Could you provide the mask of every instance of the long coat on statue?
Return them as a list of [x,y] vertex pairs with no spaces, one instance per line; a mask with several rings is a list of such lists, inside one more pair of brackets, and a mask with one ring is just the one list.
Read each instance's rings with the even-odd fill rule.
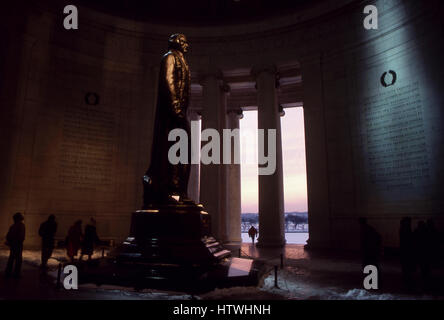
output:
[[[190,170],[190,161],[186,164],[180,164],[174,165],[169,162],[168,157],[168,152],[171,146],[177,142],[168,140],[168,136],[171,130],[177,128],[184,129],[188,135],[188,150],[190,150],[190,126],[187,116],[187,110],[189,102],[191,77],[188,65],[182,53],[174,49],[170,49],[162,58],[160,68],[158,93],[150,167],[144,177],[144,207],[152,204],[167,203],[171,200],[170,195],[176,195],[187,198],[187,188]],[[188,152],[188,158],[190,158],[190,152]]]

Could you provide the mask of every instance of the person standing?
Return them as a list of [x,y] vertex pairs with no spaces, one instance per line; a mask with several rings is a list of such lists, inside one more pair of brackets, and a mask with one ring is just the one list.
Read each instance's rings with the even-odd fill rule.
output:
[[66,239],[66,244],[67,254],[68,256],[71,260],[71,262],[74,262],[74,257],[77,256],[79,250],[81,245],[83,235],[82,232],[82,220],[77,220],[74,225],[70,227],[67,238]]
[[362,266],[363,268],[369,265],[375,266],[380,273],[379,266],[380,259],[382,248],[382,242],[381,235],[373,227],[368,224],[366,218],[360,218],[359,220],[361,232],[361,239],[362,261]]
[[10,227],[8,233],[6,237],[6,243],[10,248],[10,253],[5,272],[6,277],[11,277],[14,268],[14,277],[19,278],[21,273],[23,243],[25,239],[25,226],[23,222],[24,218],[20,212],[16,212],[13,217],[14,224]]
[[413,279],[413,275],[415,271],[414,250],[414,237],[411,226],[411,218],[406,217],[401,220],[400,225],[399,235],[400,245],[400,259],[402,270],[404,282],[407,286],[411,286]]
[[57,225],[56,221],[55,216],[51,214],[46,221],[41,224],[39,230],[39,234],[42,239],[41,264],[41,269],[47,269],[47,263],[52,254],[54,247],[54,239],[57,229]]
[[419,221],[417,226],[414,232],[415,248],[416,258],[416,265],[419,266],[424,285],[426,286],[430,285],[429,279],[430,273],[430,263],[429,235],[427,227],[425,221]]
[[252,239],[253,246],[254,245],[255,239],[257,235],[258,232],[256,228],[252,225],[249,230],[248,233],[249,235]]
[[87,255],[88,256],[88,260],[91,260],[91,258],[94,252],[94,245],[100,243],[100,240],[97,234],[96,225],[96,221],[94,218],[90,218],[90,222],[85,228],[84,239],[82,245],[82,249],[81,256],[79,260],[82,260],[83,255]]

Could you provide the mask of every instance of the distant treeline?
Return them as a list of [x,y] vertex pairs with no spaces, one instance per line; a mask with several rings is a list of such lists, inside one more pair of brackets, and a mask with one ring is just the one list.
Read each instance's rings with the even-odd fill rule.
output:
[[[304,230],[308,223],[308,212],[286,212],[285,215],[285,227],[286,231],[296,231],[301,230],[300,227],[303,227]],[[257,213],[245,213],[241,215],[242,231],[245,232],[253,225],[257,228],[259,221],[259,217]]]

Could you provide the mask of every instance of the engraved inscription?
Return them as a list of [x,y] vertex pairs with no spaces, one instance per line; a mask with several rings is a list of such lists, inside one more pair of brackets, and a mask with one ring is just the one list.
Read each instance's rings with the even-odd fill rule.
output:
[[63,120],[63,141],[61,145],[61,155],[59,165],[60,169],[59,180],[63,185],[76,188],[98,188],[107,187],[112,184],[113,149],[115,126],[115,116],[113,112],[103,110],[102,108],[95,106],[83,106],[79,107],[66,107]]
[[385,90],[378,94],[367,97],[363,100],[361,119],[361,141],[366,147],[366,158],[369,182],[378,189],[382,188],[387,189],[412,187],[418,179],[429,178],[429,164],[427,154],[427,148],[423,121],[422,104],[418,82],[389,90]]

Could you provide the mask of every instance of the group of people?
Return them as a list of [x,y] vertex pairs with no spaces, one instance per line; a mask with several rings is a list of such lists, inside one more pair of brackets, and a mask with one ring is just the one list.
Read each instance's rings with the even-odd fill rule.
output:
[[406,282],[409,282],[418,268],[426,285],[430,284],[430,275],[432,266],[435,264],[440,257],[441,248],[438,248],[442,242],[440,234],[435,227],[434,221],[431,218],[426,221],[419,221],[415,230],[412,230],[412,223],[411,218],[406,217],[401,220],[400,225],[399,237],[400,239],[400,259],[404,278]]
[[[72,263],[80,250],[82,251],[79,259],[81,261],[84,255],[88,256],[89,261],[94,253],[94,246],[101,243],[97,233],[95,218],[91,218],[89,223],[85,227],[85,232],[82,231],[82,220],[77,220],[69,229],[65,242],[68,257],[69,257]],[[6,277],[13,276],[17,278],[20,277],[22,261],[23,243],[25,239],[25,232],[24,216],[19,212],[13,215],[14,224],[10,227],[6,237],[6,244],[10,249],[10,253],[5,272]],[[40,225],[38,234],[41,238],[41,268],[45,271],[47,268],[48,261],[51,257],[55,246],[55,237],[57,230],[57,224],[55,215],[50,215],[47,220]]]
[[[412,218],[406,217],[400,220],[399,239],[399,253],[400,261],[404,282],[407,284],[413,284],[412,280],[415,273],[419,268],[424,284],[429,284],[432,265],[439,259],[440,248],[439,247],[442,241],[440,234],[435,227],[433,218],[426,221],[419,221],[414,231],[412,228]],[[379,268],[380,258],[382,251],[382,239],[380,234],[372,226],[368,225],[365,218],[360,218],[361,234],[362,266],[373,265]]]
[[[407,217],[401,220],[399,233],[400,247],[400,259],[404,280],[409,283],[418,267],[425,282],[429,281],[431,268],[436,259],[439,250],[438,246],[441,242],[439,234],[432,219],[418,222],[416,229],[412,230],[412,219]],[[80,262],[85,254],[90,261],[94,251],[94,246],[101,243],[97,233],[95,218],[91,218],[84,231],[82,229],[82,220],[77,220],[69,229],[65,242],[68,257],[72,263],[80,251]],[[13,215],[13,224],[9,229],[6,238],[6,244],[11,249],[5,272],[6,277],[13,275],[18,278],[21,272],[23,243],[25,239],[25,227],[23,215],[19,212]],[[373,227],[368,224],[365,218],[360,218],[362,261],[362,266],[373,265],[379,268],[382,246],[382,237]],[[46,270],[48,261],[52,255],[55,245],[55,237],[57,230],[57,224],[55,215],[50,215],[47,220],[40,225],[39,234],[42,240],[41,245],[41,268]],[[248,233],[253,243],[258,233],[252,225]]]
[[67,253],[68,256],[71,260],[73,262],[79,251],[81,248],[81,254],[79,260],[81,261],[84,255],[88,255],[88,260],[90,260],[94,252],[94,244],[100,244],[101,242],[97,234],[96,225],[96,221],[94,218],[90,218],[90,223],[86,225],[84,233],[82,231],[82,220],[77,220],[74,225],[69,228],[68,234],[65,241]]

